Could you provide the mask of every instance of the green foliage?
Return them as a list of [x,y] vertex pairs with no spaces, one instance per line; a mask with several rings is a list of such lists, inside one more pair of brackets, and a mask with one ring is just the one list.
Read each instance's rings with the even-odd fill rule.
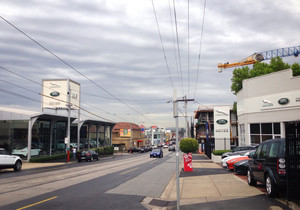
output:
[[112,146],[103,146],[105,147],[100,147],[95,149],[96,152],[100,155],[110,155],[114,154],[114,147]]
[[250,71],[249,67],[241,67],[243,68],[238,68],[234,69],[233,74],[233,76],[231,80],[232,81],[231,90],[234,94],[237,94],[238,91],[242,89],[242,82],[245,78],[246,79],[250,78],[249,71]]
[[291,67],[291,68],[293,71],[293,76],[297,76],[300,75],[300,65],[298,63],[294,63]]
[[181,151],[185,153],[195,152],[198,151],[199,147],[199,144],[197,140],[192,138],[185,138],[181,140],[179,146]]
[[242,85],[242,81],[245,79],[251,78],[271,73],[290,68],[293,70],[293,75],[295,76],[300,75],[300,66],[298,63],[294,63],[291,67],[289,64],[283,62],[282,58],[278,57],[271,59],[270,64],[259,62],[258,62],[254,64],[252,69],[250,70],[248,66],[246,67],[238,68],[234,69],[233,74],[233,76],[231,80],[232,81],[231,90],[235,95],[243,88]]
[[[57,154],[59,155],[46,156],[34,158],[32,158],[28,161],[32,163],[43,162],[47,162],[57,160],[61,160],[66,159],[66,154]],[[70,153],[70,157],[72,157],[73,153]]]
[[230,150],[214,150],[213,153],[214,155],[221,156],[223,153],[230,152]]
[[237,113],[237,103],[238,102],[234,101],[233,106],[233,113]]

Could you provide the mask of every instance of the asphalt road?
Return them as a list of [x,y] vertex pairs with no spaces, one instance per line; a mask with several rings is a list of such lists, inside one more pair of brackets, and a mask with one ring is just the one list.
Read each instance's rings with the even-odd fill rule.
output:
[[8,172],[4,173],[0,173],[0,210],[19,209],[146,209],[140,203],[144,197],[159,197],[162,193],[175,171],[176,166],[175,153],[164,150],[164,158],[149,158],[149,153],[118,156],[114,158],[92,162],[85,162],[69,164],[55,167],[25,170],[20,173]]

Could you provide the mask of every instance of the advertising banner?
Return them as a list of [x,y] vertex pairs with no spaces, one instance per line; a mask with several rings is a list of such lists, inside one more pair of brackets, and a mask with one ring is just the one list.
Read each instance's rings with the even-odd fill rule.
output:
[[120,129],[120,137],[130,137],[131,135],[131,129]]
[[184,163],[184,171],[193,171],[192,162],[192,153],[188,153],[190,154],[185,154],[183,155]]

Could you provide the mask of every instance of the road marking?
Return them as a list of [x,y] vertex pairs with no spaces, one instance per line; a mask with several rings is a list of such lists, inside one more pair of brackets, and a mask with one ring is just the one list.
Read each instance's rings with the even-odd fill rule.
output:
[[128,171],[121,173],[122,175],[128,173],[137,169],[138,169],[138,167],[133,169],[132,169]]
[[49,198],[39,202],[32,204],[31,204],[27,206],[22,207],[15,210],[20,210],[28,208],[39,204],[56,198],[59,196],[55,196],[50,198]]

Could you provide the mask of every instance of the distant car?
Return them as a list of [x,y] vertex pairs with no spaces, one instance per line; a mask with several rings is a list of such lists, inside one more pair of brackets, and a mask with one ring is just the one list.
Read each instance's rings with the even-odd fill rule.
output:
[[163,153],[162,149],[158,148],[154,149],[153,149],[150,154],[150,158],[155,157],[163,158],[161,157],[163,157]]
[[256,146],[248,145],[250,146],[238,146],[233,149],[232,150],[231,152],[227,152],[222,154],[222,159],[229,156],[236,155],[240,155],[238,154],[242,153],[247,150],[255,150]]
[[[12,155],[22,156],[27,157],[28,155],[28,147],[26,147],[22,149],[16,149],[12,150]],[[42,149],[39,149],[31,148],[31,156],[38,156],[41,150]]]
[[242,157],[237,157],[226,162],[227,166],[227,169],[232,170],[234,170],[234,164],[242,160],[244,160],[248,159],[246,160],[251,159],[247,156],[240,156]]
[[165,144],[164,143],[163,148],[168,148],[168,146],[169,145]]
[[250,186],[256,185],[258,181],[265,185],[266,190],[268,197],[275,197],[279,191],[280,188],[285,188],[287,179],[286,172],[287,174],[286,167],[285,144],[285,138],[279,138],[277,139],[271,139],[265,141],[259,145],[256,151],[253,155],[252,159],[249,159],[249,167],[247,173],[247,181]]
[[8,151],[3,148],[0,148],[0,169],[13,168],[15,172],[16,171],[20,171],[22,167],[22,161],[20,157],[19,156],[11,155],[10,154]]
[[171,145],[170,147],[169,145],[168,151],[175,151],[176,150],[175,146]]
[[136,152],[140,153],[145,151],[140,148],[134,147],[133,148],[129,148],[128,151],[128,153],[133,152],[131,153]]
[[78,162],[82,162],[80,161],[85,160],[87,163],[87,161],[91,161],[91,162],[96,159],[97,160],[99,160],[99,154],[96,152],[92,150],[87,150],[89,151],[83,151],[79,153],[77,153],[77,158]]

